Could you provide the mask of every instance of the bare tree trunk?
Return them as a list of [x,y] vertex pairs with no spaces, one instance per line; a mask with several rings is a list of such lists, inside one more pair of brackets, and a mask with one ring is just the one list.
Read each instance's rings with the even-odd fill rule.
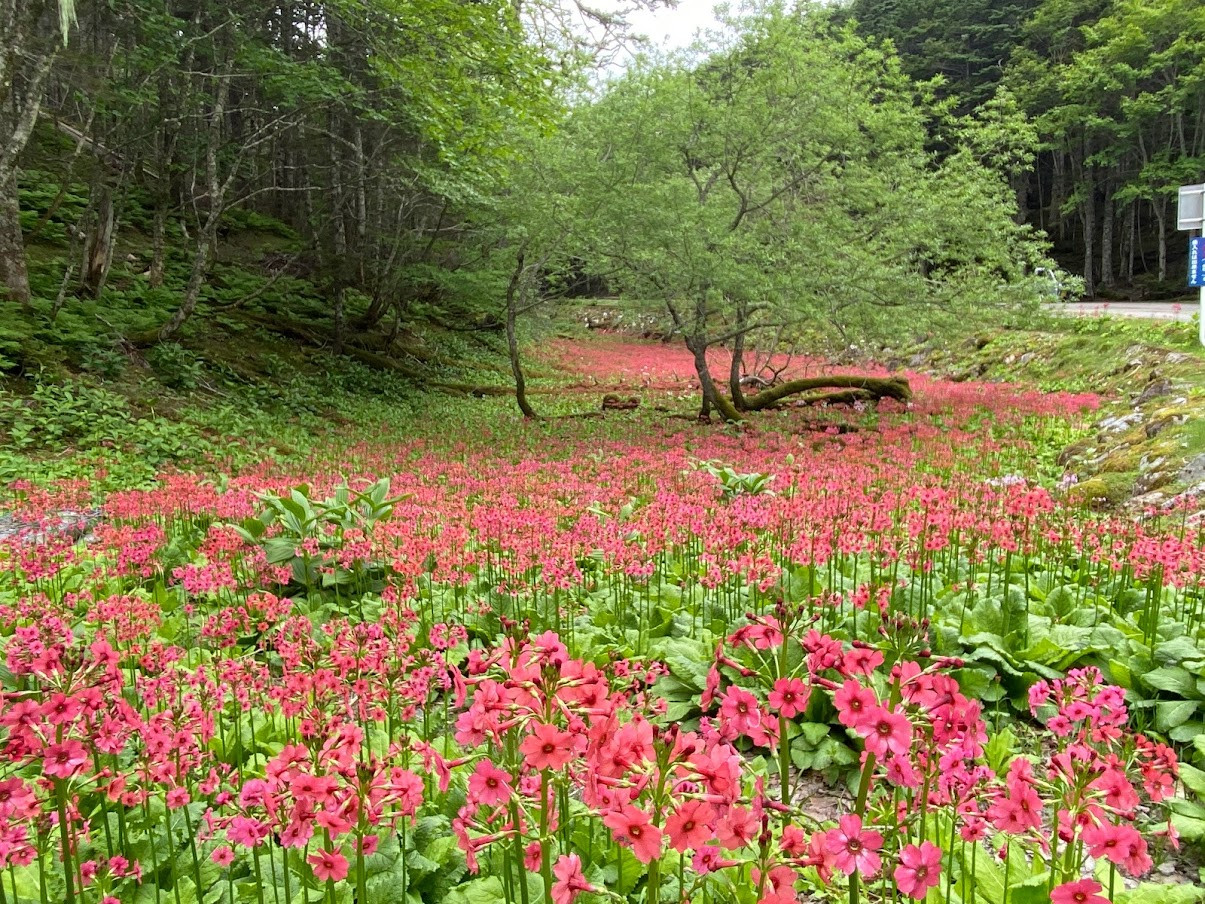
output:
[[1161,194],[1152,205],[1156,217],[1158,229],[1158,279],[1160,283],[1167,279],[1167,197]]
[[712,377],[706,357],[707,345],[698,337],[689,337],[686,339],[687,349],[691,351],[703,395],[705,410],[709,404],[717,410],[725,421],[739,422],[742,418],[740,413],[730,401],[719,392]]
[[1057,227],[1059,240],[1063,242],[1066,238],[1066,218],[1063,213],[1063,205],[1066,194],[1066,165],[1063,153],[1056,151],[1052,153],[1053,172],[1050,205],[1050,216],[1052,221]]
[[167,211],[165,201],[161,200],[156,203],[153,216],[152,233],[152,258],[149,270],[149,285],[156,288],[162,286],[164,279],[166,244]]
[[334,294],[333,305],[334,335],[332,347],[333,354],[342,355],[344,351],[346,329],[345,300],[346,289],[340,285]]
[[737,321],[736,326],[739,331],[733,339],[732,356],[729,375],[729,390],[733,404],[736,410],[741,411],[745,410],[745,400],[741,383],[743,372],[743,361],[745,341],[745,334],[744,329],[747,324],[747,304],[742,300],[738,300],[735,308]]
[[1114,285],[1115,280],[1113,255],[1114,249],[1114,231],[1115,209],[1111,186],[1106,182],[1104,193],[1102,217],[1100,282],[1103,286],[1110,287]]
[[1017,224],[1022,225],[1029,221],[1028,198],[1032,175],[1030,171],[1026,171],[1014,177],[1014,192],[1016,208],[1014,220]]
[[1134,252],[1137,241],[1136,240],[1134,218],[1134,209],[1139,203],[1135,201],[1129,201],[1125,207],[1125,215],[1122,221],[1122,240],[1124,244],[1124,251],[1122,255],[1122,280],[1128,285],[1134,282]]
[[1094,296],[1096,288],[1094,274],[1095,265],[1096,231],[1097,209],[1095,180],[1089,176],[1081,211],[1084,247],[1084,272],[1085,294],[1089,297]]
[[18,158],[30,139],[40,111],[45,83],[55,59],[56,50],[53,44],[39,55],[39,42],[34,33],[44,12],[42,4],[30,1],[24,8],[22,3],[0,2],[0,289],[12,300],[28,305],[31,297],[20,216],[17,171]]
[[538,415],[528,401],[517,336],[517,321],[519,298],[526,281],[525,268],[526,253],[521,250],[518,254],[516,264],[509,281],[506,292],[506,335],[511,368],[514,380],[516,402],[523,416],[528,419],[536,419]]
[[[345,220],[343,183],[344,169],[339,153],[333,140],[329,144],[331,183],[330,192],[332,240],[332,255],[328,265],[333,285],[332,304],[334,319],[334,331],[333,350],[335,354],[342,354],[344,349],[346,325],[345,308],[345,294],[347,285],[348,257],[347,228]],[[338,124],[332,121],[332,131]]]
[[164,341],[175,335],[194,312],[207,278],[209,265],[216,250],[218,228],[224,208],[225,194],[232,179],[223,184],[219,177],[218,156],[221,147],[226,106],[229,94],[231,61],[225,70],[219,73],[208,131],[205,153],[206,194],[209,207],[205,222],[198,236],[189,279],[183,299],[171,319],[154,333],[154,341]]
[[84,248],[84,258],[81,277],[84,291],[92,298],[98,298],[106,278],[115,236],[115,218],[112,186],[102,176],[102,184],[96,191],[98,196],[95,218],[89,229]]
[[[770,407],[790,395],[829,388],[855,391],[847,397],[852,400],[861,398],[868,399],[892,398],[904,402],[913,398],[908,380],[901,377],[875,378],[852,375],[829,375],[791,380],[761,392],[746,400],[747,410],[759,410]],[[838,394],[828,394],[820,398],[826,401],[840,400]]]
[[31,299],[19,211],[18,190],[16,176],[14,172],[7,180],[0,184],[0,291],[6,294],[9,299],[27,305]]

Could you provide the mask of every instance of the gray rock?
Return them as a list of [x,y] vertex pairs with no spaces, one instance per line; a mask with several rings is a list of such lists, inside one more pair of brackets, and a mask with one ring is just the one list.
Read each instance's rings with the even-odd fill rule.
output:
[[1205,481],[1205,452],[1196,456],[1188,462],[1181,470],[1178,475],[1178,481],[1185,484],[1200,484]]
[[20,543],[35,545],[47,542],[49,539],[65,536],[74,541],[88,540],[91,529],[101,520],[102,512],[98,507],[83,511],[62,510],[41,520],[26,520],[11,514],[0,516],[0,541],[8,541],[15,540]]
[[1171,383],[1165,380],[1152,380],[1142,391],[1135,400],[1134,405],[1142,405],[1156,398],[1169,394],[1172,388]]
[[1109,433],[1122,432],[1139,423],[1143,417],[1140,412],[1132,412],[1128,414],[1108,417],[1104,419],[1097,425],[1100,430]]

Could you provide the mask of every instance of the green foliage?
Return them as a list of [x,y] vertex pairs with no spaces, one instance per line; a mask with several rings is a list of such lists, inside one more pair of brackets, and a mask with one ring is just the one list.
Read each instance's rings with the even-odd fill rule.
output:
[[197,388],[200,382],[203,365],[197,355],[175,342],[159,343],[151,349],[147,356],[148,361],[154,369],[159,379],[164,385],[177,390],[191,390]]
[[[1001,174],[984,163],[998,163],[988,125],[963,124],[964,131],[984,138],[936,162],[925,147],[928,126],[945,115],[905,77],[894,54],[828,22],[820,12],[795,15],[771,5],[765,11],[732,22],[734,37],[727,46],[701,47],[712,55],[647,63],[615,82],[597,103],[576,112],[563,137],[576,150],[574,197],[596,270],[607,270],[627,295],[663,304],[689,342],[707,344],[730,333],[804,323],[825,324],[847,343],[897,334],[899,309],[906,307],[916,329],[960,330],[1009,306],[1037,300],[1021,273],[1023,264],[1040,260],[1040,247],[1012,221],[1012,200]],[[1002,110],[994,128],[1001,132],[1015,115]]]
[[1026,23],[1042,0],[899,0],[890,4],[873,0],[854,0],[847,9],[865,34],[892,40],[911,76],[922,81],[938,79],[942,93],[956,97],[965,109],[989,101],[1002,75],[1001,61],[1007,60],[1019,40]]
[[747,473],[737,473],[731,466],[715,461],[699,461],[692,466],[697,470],[704,471],[716,479],[722,490],[722,498],[729,499],[742,495],[750,495],[771,494],[770,485],[776,477],[771,474]]
[[268,564],[289,566],[294,583],[309,590],[315,587],[336,587],[349,584],[363,592],[367,584],[384,574],[382,563],[358,559],[349,567],[336,563],[333,553],[342,547],[349,531],[363,538],[378,521],[389,518],[395,506],[407,496],[389,497],[389,478],[383,478],[364,490],[354,491],[344,484],[336,488],[333,496],[322,500],[312,500],[308,486],[296,487],[286,495],[266,494],[259,496],[266,510],[260,516],[244,520],[235,530],[248,542],[263,546]]

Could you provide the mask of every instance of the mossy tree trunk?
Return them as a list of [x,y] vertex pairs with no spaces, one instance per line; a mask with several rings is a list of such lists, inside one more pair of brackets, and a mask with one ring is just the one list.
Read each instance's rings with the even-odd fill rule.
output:
[[506,332],[509,358],[514,381],[516,402],[523,416],[528,419],[536,419],[538,416],[527,397],[525,380],[517,337],[517,321],[520,296],[525,296],[526,276],[526,251],[521,249],[518,254],[506,291]]
[[876,400],[883,398],[890,398],[905,402],[913,397],[907,380],[901,377],[880,378],[857,375],[824,375],[791,380],[765,390],[745,400],[747,410],[754,411],[768,408],[793,395],[829,389],[843,390],[847,393],[832,393],[814,400],[833,403],[841,401]]

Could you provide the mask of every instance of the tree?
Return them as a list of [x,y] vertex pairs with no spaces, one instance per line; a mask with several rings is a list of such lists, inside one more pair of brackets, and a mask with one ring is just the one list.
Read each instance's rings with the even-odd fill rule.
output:
[[[646,64],[614,84],[598,102],[578,111],[579,202],[599,209],[586,237],[598,267],[614,267],[626,293],[662,304],[695,360],[706,414],[714,407],[726,420],[782,400],[781,393],[744,398],[741,379],[743,344],[784,325],[823,324],[848,342],[967,324],[1020,297],[1021,264],[1037,254],[1026,230],[1016,226],[1006,181],[965,150],[937,162],[924,147],[932,109],[904,74],[893,54],[806,8],[796,14],[774,5],[731,24],[730,37],[697,55]],[[709,370],[707,349],[728,342],[734,351],[726,396]],[[866,384],[883,394],[897,388]]]
[[1157,226],[1157,275],[1160,282],[1167,278],[1167,241],[1170,198],[1180,182],[1196,179],[1205,169],[1205,122],[1201,114],[1205,98],[1205,27],[1200,0],[1045,0],[1025,29],[1023,46],[1015,54],[1009,82],[1040,130],[1044,151],[1040,164],[1049,185],[1043,221],[1061,230],[1066,214],[1079,219],[1085,281],[1090,294],[1098,283],[1110,285],[1119,274],[1114,249],[1122,245],[1121,278],[1132,279],[1137,248],[1137,205],[1143,205]]
[[0,0],[0,290],[16,301],[28,303],[30,295],[19,212],[17,181],[18,159],[31,137],[40,112],[46,83],[59,51],[60,41],[65,38],[74,16],[74,8],[70,0]]
[[955,97],[961,111],[965,113],[989,100],[1005,74],[1006,66],[1020,40],[1021,31],[1041,0],[866,0],[854,0],[847,8],[863,35],[892,40],[907,73],[921,82],[936,78],[941,80],[940,93]]

